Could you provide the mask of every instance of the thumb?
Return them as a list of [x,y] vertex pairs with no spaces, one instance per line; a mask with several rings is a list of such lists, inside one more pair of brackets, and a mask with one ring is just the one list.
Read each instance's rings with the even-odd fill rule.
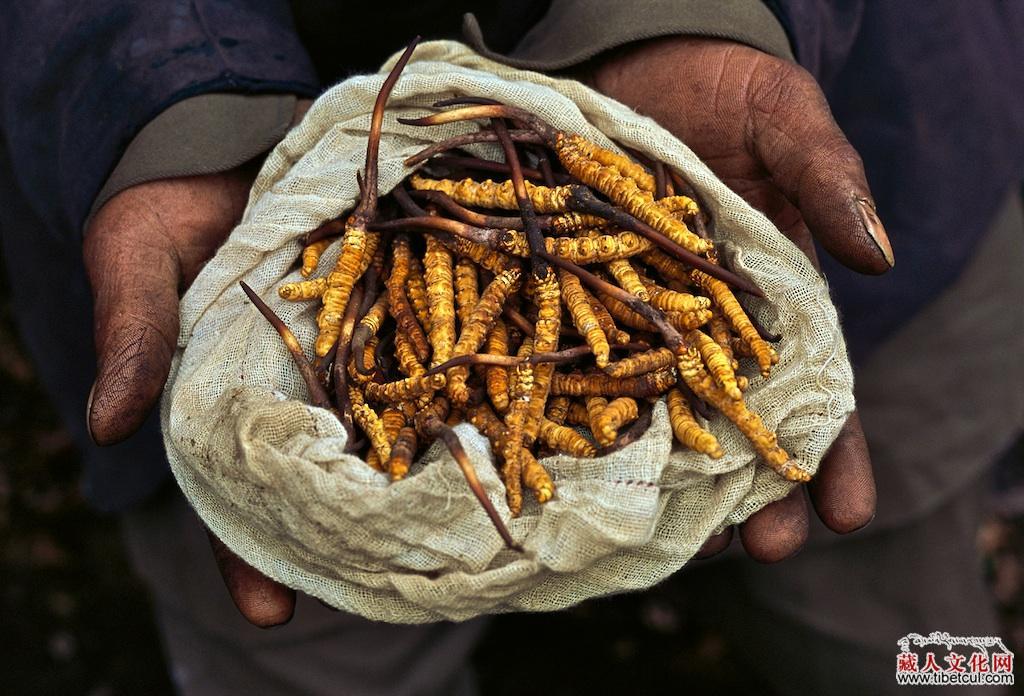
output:
[[847,267],[864,274],[882,274],[894,265],[893,253],[886,231],[877,214],[864,171],[861,159],[833,119],[824,96],[811,76],[800,68],[786,64],[775,68],[782,75],[771,75],[752,81],[749,93],[752,132],[750,143],[755,157],[762,163],[774,182],[793,205],[797,207],[812,234],[830,254]]
[[94,441],[100,445],[114,444],[133,434],[141,425],[159,397],[168,374],[178,334],[178,287],[180,276],[180,265],[172,242],[162,231],[159,216],[149,209],[109,204],[100,210],[87,232],[83,249],[87,273],[92,287],[94,303],[94,333],[98,364],[97,373],[87,408],[87,426]]

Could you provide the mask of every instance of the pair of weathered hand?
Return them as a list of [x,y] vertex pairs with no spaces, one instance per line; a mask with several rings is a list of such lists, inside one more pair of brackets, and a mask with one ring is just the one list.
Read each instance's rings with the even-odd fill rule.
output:
[[[725,183],[764,213],[817,264],[814,240],[844,265],[861,273],[882,274],[893,264],[891,248],[876,214],[859,157],[835,123],[815,79],[796,65],[733,42],[694,38],[671,38],[633,45],[607,55],[590,65],[586,78],[600,91],[655,119],[689,145]],[[88,407],[88,426],[97,444],[112,444],[132,435],[158,400],[168,373],[178,335],[178,299],[240,218],[256,170],[252,164],[221,174],[160,180],[134,186],[115,196],[100,209],[85,234],[84,259],[93,290],[98,373]],[[797,553],[807,538],[809,521],[807,495],[824,525],[838,533],[849,533],[866,525],[874,515],[875,489],[865,437],[855,412],[848,421],[811,484],[754,514],[738,530],[745,552],[760,562],[776,562]],[[215,557],[230,593],[242,614],[258,627],[285,623],[294,611],[295,593],[247,566],[211,535]],[[708,541],[698,557],[714,555],[730,544],[732,529]]]

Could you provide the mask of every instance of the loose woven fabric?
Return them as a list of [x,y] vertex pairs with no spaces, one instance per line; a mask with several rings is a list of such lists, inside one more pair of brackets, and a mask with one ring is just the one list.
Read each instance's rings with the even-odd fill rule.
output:
[[[343,453],[347,435],[333,414],[307,405],[308,393],[279,337],[242,294],[237,281],[246,280],[288,324],[311,355],[317,303],[290,303],[277,298],[278,285],[299,279],[296,263],[304,233],[354,207],[357,198],[356,171],[363,167],[370,114],[384,74],[352,78],[326,92],[269,157],[253,187],[243,219],[183,298],[178,349],[162,405],[162,425],[169,459],[180,486],[205,523],[233,551],[264,574],[341,609],[388,622],[415,623],[504,612],[556,610],[595,596],[649,587],[681,568],[709,536],[787,494],[793,486],[757,461],[751,446],[723,415],[709,424],[727,454],[718,461],[675,447],[664,402],[656,404],[650,429],[636,443],[600,459],[545,458],[557,486],[557,497],[542,507],[528,500],[520,518],[510,519],[489,443],[468,423],[455,427],[488,494],[526,553],[507,550],[442,444],[435,442],[403,481],[392,483],[357,457]],[[419,46],[389,99],[380,154],[380,190],[386,193],[410,173],[401,161],[427,145],[476,127],[470,123],[421,129],[397,124],[396,116],[419,116],[436,99],[465,93],[527,108],[556,126],[612,148],[611,138],[657,157],[686,174],[715,219],[720,255],[761,287],[768,299],[747,305],[767,325],[784,336],[770,381],[752,376],[747,400],[800,465],[812,473],[853,407],[851,370],[827,287],[798,249],[711,173],[688,148],[654,122],[580,84],[499,65],[452,41]],[[337,244],[320,261],[329,270],[337,256]]]

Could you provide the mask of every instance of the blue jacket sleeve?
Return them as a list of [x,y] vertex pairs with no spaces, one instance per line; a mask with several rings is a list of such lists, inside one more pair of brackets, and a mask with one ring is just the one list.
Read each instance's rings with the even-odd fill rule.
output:
[[11,3],[0,26],[0,136],[4,140],[15,185],[48,229],[77,234],[100,187],[135,134],[166,107],[187,97],[210,92],[315,94],[318,88],[314,69],[296,35],[287,0],[143,0],[139,2],[40,0],[30,3]]
[[831,0],[763,0],[765,4],[775,15],[785,30],[798,63],[812,74],[825,89],[845,63],[860,30],[865,9],[865,0],[845,0],[838,2]]

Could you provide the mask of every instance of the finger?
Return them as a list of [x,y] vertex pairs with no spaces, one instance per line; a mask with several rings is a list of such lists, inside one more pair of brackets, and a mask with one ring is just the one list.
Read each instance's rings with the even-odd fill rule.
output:
[[216,562],[229,593],[239,611],[247,621],[260,628],[268,628],[288,623],[294,615],[296,592],[266,577],[250,566],[233,553],[213,533],[207,532]]
[[753,155],[760,160],[775,183],[799,210],[814,236],[830,254],[846,266],[861,273],[878,274],[888,271],[894,263],[892,248],[884,228],[876,212],[861,159],[833,119],[825,99],[813,78],[807,73],[787,65],[763,71],[751,83],[748,97],[751,106]]
[[774,563],[795,555],[806,541],[808,532],[808,514],[803,488],[798,486],[786,497],[768,505],[753,515],[740,526],[740,537],[743,547],[751,558],[762,563]]
[[854,412],[849,418],[821,463],[818,473],[808,486],[812,503],[819,517],[828,528],[840,534],[850,533],[866,526],[874,518],[876,506],[876,491],[868,448],[858,414]]
[[94,326],[97,355],[97,377],[89,398],[87,422],[90,433],[97,444],[111,444],[124,439],[138,429],[159,397],[168,373],[178,331],[178,286],[180,271],[174,249],[153,217],[138,209],[128,210],[115,208],[112,213],[100,212],[86,236],[83,251],[94,299]]
[[726,549],[730,545],[733,538],[733,527],[728,527],[722,532],[709,538],[695,555],[693,559],[698,560],[707,559],[720,553]]
[[87,408],[87,426],[95,443],[105,445],[121,441],[137,430],[159,397],[168,373],[178,333],[178,287],[180,271],[176,255],[170,243],[145,215],[135,211],[103,216],[102,211],[86,235],[84,247],[85,263],[93,290],[95,343],[97,352],[97,374]]

